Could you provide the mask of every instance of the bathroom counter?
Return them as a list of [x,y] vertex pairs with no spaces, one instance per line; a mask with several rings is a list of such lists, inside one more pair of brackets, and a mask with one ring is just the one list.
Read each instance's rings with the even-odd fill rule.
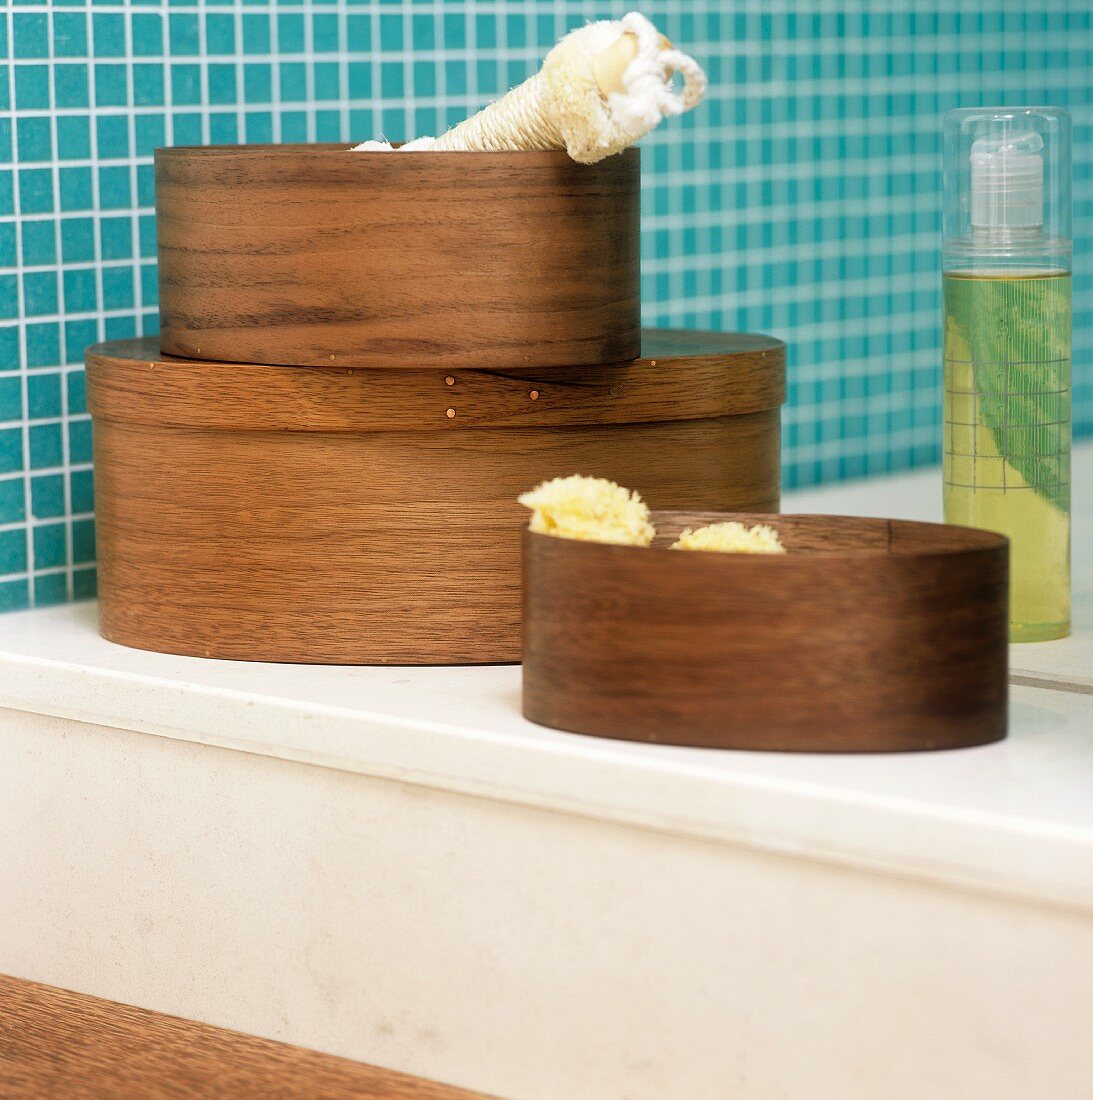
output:
[[[944,753],[876,756],[745,754],[602,741],[535,727],[519,717],[519,668],[344,668],[229,663],[145,653],[102,641],[91,603],[13,614],[0,618],[0,828],[0,972],[506,1096],[769,1096],[1078,1095],[1093,1072],[1093,1056],[1076,1029],[1054,1025],[1093,1013],[1093,504],[1087,491],[1075,506],[1075,637],[1012,650],[1012,735],[996,745]],[[787,495],[784,509],[937,518],[938,473],[929,471]],[[1076,451],[1075,483],[1093,490],[1093,446]]]

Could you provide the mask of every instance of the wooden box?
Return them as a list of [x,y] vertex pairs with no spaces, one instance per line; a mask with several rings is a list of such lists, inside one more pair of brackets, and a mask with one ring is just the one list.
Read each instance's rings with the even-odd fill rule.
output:
[[356,153],[341,145],[178,147],[157,150],[155,159],[162,352],[173,355],[235,362],[383,368],[510,369],[601,364],[631,359],[639,355],[639,154],[635,148],[591,166],[575,163],[563,152],[497,153]]
[[643,359],[612,366],[509,372],[276,367],[161,357],[154,339],[102,344],[88,351],[88,388],[94,426],[101,624],[106,638],[141,648],[222,658],[333,663],[481,663],[514,661],[520,658],[520,532],[528,516],[515,497],[543,479],[580,472],[639,486],[653,504],[766,511],[778,508],[780,409],[784,394],[784,348],[768,337],[653,332]]
[[[951,748],[991,742],[1005,736],[1007,707],[1008,545],[1004,537],[980,530],[904,521],[821,516],[733,516],[673,512],[654,515],[657,537],[652,548],[609,546],[524,532],[524,715],[535,722],[571,731],[621,739],[724,748],[811,751],[876,751]],[[752,555],[670,550],[681,529],[727,519],[770,523],[780,532],[786,555]]]

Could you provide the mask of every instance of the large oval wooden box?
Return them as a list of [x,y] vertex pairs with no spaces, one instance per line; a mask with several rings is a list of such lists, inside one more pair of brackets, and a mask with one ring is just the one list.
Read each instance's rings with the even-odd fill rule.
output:
[[174,355],[226,361],[317,366],[470,369],[602,364],[632,359],[639,354],[639,154],[635,148],[591,166],[575,163],[563,152],[493,153],[368,153],[333,145],[172,148],[157,150],[155,163],[162,352]]
[[482,371],[309,369],[164,359],[152,339],[99,345],[87,353],[89,396],[94,425],[101,623],[105,637],[134,647],[223,658],[332,663],[480,663],[514,661],[520,658],[520,532],[527,519],[515,496],[546,478],[577,473],[604,476],[640,489],[654,505],[774,511],[779,503],[779,411],[784,389],[783,346],[765,337],[659,333],[648,339],[645,359],[608,367],[539,370],[529,377]]
[[[829,752],[920,750],[973,746],[997,740],[1007,732],[1008,543],[994,532],[908,521],[812,515],[710,515],[675,511],[653,514],[658,536],[650,548],[602,545],[525,532],[523,714],[534,722],[571,731],[628,740],[735,749]],[[778,530],[786,550],[781,556],[671,550],[681,529],[729,519],[769,523]]]

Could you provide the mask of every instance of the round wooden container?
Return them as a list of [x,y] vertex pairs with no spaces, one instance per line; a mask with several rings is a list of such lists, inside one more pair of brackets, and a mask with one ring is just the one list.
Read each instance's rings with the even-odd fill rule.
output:
[[[524,533],[524,715],[534,722],[566,730],[628,740],[736,749],[832,752],[943,749],[987,743],[1005,736],[1007,707],[1008,543],[1002,536],[978,530],[904,521],[826,516],[690,514],[672,511],[653,516],[658,533],[653,548],[618,547]],[[744,555],[667,549],[683,528],[728,519],[770,523],[780,531],[786,555]]]
[[89,397],[94,422],[101,626],[106,638],[141,648],[233,659],[346,663],[484,663],[520,658],[520,531],[527,519],[515,497],[544,479],[583,471],[639,486],[653,503],[774,510],[779,500],[779,412],[784,386],[783,346],[765,337],[662,333],[648,339],[645,359],[607,367],[538,370],[531,379],[484,371],[301,369],[163,358],[152,339],[98,345],[87,353]]
[[172,355],[225,361],[314,366],[505,369],[601,364],[631,359],[639,354],[639,155],[635,148],[591,166],[575,163],[563,152],[497,153],[356,153],[341,145],[175,147],[155,151],[161,350]]

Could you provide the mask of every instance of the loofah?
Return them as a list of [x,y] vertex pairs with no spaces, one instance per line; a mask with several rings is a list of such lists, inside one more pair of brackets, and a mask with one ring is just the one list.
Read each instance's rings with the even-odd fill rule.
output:
[[520,496],[518,502],[533,511],[529,528],[534,532],[572,539],[622,545],[649,546],[655,533],[649,521],[649,511],[637,492],[632,492],[608,480],[575,475],[570,477],[553,479]]
[[[567,34],[547,55],[539,72],[498,100],[436,139],[421,138],[400,147],[400,151],[505,151],[565,149],[575,161],[593,163],[628,147],[656,126],[662,118],[689,110],[701,102],[706,86],[706,75],[692,58],[673,48],[645,17],[633,11],[618,21],[596,22]],[[372,141],[356,146],[355,151],[391,150],[390,144]],[[684,80],[681,92],[673,91],[670,80],[677,71]]]
[[732,553],[765,554],[777,554],[786,553],[777,533],[771,526],[761,524],[748,528],[735,520],[708,525],[697,529],[685,529],[671,548],[682,550],[717,551]]

